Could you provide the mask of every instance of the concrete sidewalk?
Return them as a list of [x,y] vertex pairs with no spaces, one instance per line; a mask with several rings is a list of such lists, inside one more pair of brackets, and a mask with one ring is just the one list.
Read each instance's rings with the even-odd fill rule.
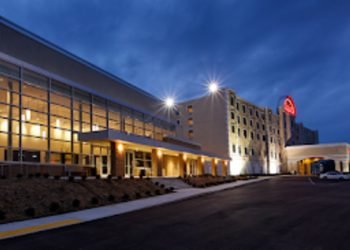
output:
[[142,209],[174,202],[191,198],[202,195],[242,186],[267,180],[271,177],[259,177],[261,178],[244,181],[238,181],[231,183],[205,188],[190,188],[177,190],[175,193],[168,194],[126,202],[105,206],[73,212],[57,215],[22,221],[9,223],[0,225],[0,240],[24,235],[33,233],[67,226],[91,221],[117,215]]

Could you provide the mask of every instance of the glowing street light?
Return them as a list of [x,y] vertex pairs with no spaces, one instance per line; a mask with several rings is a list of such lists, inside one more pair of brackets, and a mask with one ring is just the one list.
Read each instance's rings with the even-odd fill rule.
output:
[[212,81],[214,82],[210,82],[208,86],[208,88],[210,93],[216,93],[218,91],[219,87],[217,83],[218,82]]
[[168,108],[173,108],[175,104],[175,100],[173,98],[169,97],[165,99],[165,106]]

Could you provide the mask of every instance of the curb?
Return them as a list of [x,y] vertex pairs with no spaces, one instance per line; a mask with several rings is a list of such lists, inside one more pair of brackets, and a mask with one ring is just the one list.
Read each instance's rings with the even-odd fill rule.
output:
[[8,223],[0,225],[0,240],[12,238],[49,230],[75,225],[109,217],[123,214],[144,209],[163,205],[190,199],[226,190],[233,189],[244,186],[269,180],[270,177],[255,179],[215,186],[203,189],[197,188],[181,189],[174,193],[126,202],[82,210],[74,212],[70,212],[62,214],[44,217],[28,220]]

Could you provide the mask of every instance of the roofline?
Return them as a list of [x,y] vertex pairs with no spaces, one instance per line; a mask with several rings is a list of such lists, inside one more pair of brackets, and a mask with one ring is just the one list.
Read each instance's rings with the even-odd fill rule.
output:
[[82,64],[87,67],[100,73],[136,91],[153,99],[157,101],[162,101],[157,97],[128,82],[109,72],[91,63],[86,60],[81,58],[51,42],[16,24],[7,19],[0,15],[0,23],[5,25],[30,38],[57,52],[62,54],[67,57]]
[[350,144],[345,142],[340,142],[338,143],[334,143],[316,144],[302,145],[298,145],[288,146],[284,148],[287,149],[305,148],[311,147],[314,148],[328,147],[341,146],[350,146]]

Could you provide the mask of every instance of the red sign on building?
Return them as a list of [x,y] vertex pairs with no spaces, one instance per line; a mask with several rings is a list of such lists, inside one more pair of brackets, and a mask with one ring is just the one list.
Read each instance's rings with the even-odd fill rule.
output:
[[288,114],[292,116],[296,116],[296,107],[294,101],[291,96],[286,96],[286,98],[285,98],[283,106],[284,106],[284,111]]

